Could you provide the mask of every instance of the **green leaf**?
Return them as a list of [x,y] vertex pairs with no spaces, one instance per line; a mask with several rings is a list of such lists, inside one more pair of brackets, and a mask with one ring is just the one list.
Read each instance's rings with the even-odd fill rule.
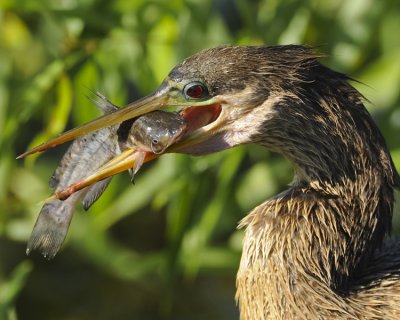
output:
[[[51,110],[50,115],[48,119],[46,119],[46,126],[43,131],[36,136],[29,145],[29,149],[34,147],[48,140],[63,131],[65,127],[68,120],[72,104],[72,98],[73,96],[71,84],[69,77],[65,74],[62,74],[57,84],[57,98],[55,106]],[[26,160],[28,164],[32,165],[33,161],[37,158],[38,155],[34,155]]]
[[18,294],[23,288],[27,280],[28,275],[29,275],[33,268],[32,262],[25,260],[18,265],[13,271],[10,278],[1,283],[0,290],[0,319],[8,319],[7,315],[12,307],[13,304]]
[[241,182],[238,184],[236,195],[236,199],[243,210],[247,212],[264,201],[269,197],[276,193],[278,189],[277,183],[269,165],[265,163],[258,163],[253,166],[245,175]]
[[373,63],[360,75],[359,80],[366,84],[367,86],[360,84],[355,84],[356,87],[359,87],[366,97],[372,100],[372,110],[379,110],[379,108],[388,108],[396,103],[397,99],[399,98],[400,78],[400,59],[397,58],[400,56],[400,48],[399,48],[381,56]]

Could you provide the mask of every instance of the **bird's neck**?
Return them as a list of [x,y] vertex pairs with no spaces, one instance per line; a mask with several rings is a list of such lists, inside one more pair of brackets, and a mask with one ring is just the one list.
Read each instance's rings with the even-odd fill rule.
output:
[[346,301],[359,274],[370,264],[371,257],[379,247],[391,227],[393,199],[393,187],[400,187],[400,180],[381,134],[363,105],[361,97],[341,76],[322,77],[315,80],[299,84],[300,90],[297,95],[280,97],[268,110],[256,133],[251,136],[251,140],[284,155],[294,166],[296,174],[291,188],[257,207],[242,221],[241,226],[246,227],[243,252],[237,279],[237,297],[241,312],[241,319],[282,319],[312,318],[317,314],[322,318],[330,318],[335,313],[342,317],[351,314],[357,318]]
[[[260,319],[297,318],[300,311],[310,319],[316,314],[330,316],[335,313],[331,308],[343,311],[342,306],[350,306],[345,302],[357,277],[368,265],[375,250],[379,249],[385,236],[391,229],[393,198],[393,187],[399,184],[398,176],[380,133],[367,113],[361,115],[357,126],[351,123],[352,116],[348,115],[340,119],[322,119],[307,113],[306,128],[301,119],[297,123],[287,115],[285,119],[279,119],[280,131],[266,127],[262,133],[265,138],[261,143],[281,153],[293,163],[296,174],[292,187],[256,208],[242,221],[241,226],[246,227],[243,253],[237,280],[237,295],[243,319],[252,319],[256,313]],[[313,121],[324,122],[321,127]],[[364,108],[361,104],[353,108]],[[358,313],[349,310],[353,315]]]
[[279,318],[284,311],[289,319],[292,311],[295,319],[299,309],[310,310],[310,315],[323,312],[341,303],[348,293],[354,280],[368,263],[373,251],[379,247],[385,234],[390,226],[393,200],[393,191],[380,181],[380,177],[371,168],[352,181],[344,181],[338,185],[312,181],[308,184],[295,186],[257,207],[242,221],[241,226],[246,228],[243,254],[237,280],[237,295],[243,319],[247,319],[245,315],[247,311],[253,316],[258,313],[260,318]]

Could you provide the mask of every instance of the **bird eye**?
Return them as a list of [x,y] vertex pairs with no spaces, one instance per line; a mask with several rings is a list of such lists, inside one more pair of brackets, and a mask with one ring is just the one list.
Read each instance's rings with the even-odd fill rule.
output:
[[185,93],[186,97],[194,99],[199,99],[203,97],[207,94],[207,90],[205,86],[202,83],[196,82],[192,83],[187,84],[184,90],[184,95]]

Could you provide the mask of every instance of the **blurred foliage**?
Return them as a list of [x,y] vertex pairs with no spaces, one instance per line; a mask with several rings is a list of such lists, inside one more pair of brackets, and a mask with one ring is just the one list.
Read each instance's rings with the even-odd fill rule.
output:
[[[282,189],[290,182],[292,173],[289,165],[280,157],[256,146],[247,146],[200,158],[178,155],[167,155],[141,170],[133,187],[124,173],[116,177],[108,190],[87,214],[77,210],[63,251],[50,263],[39,257],[25,258],[25,245],[40,209],[38,203],[50,193],[47,182],[66,148],[61,147],[23,161],[13,160],[23,151],[65,130],[94,118],[100,114],[85,97],[89,89],[99,90],[120,106],[154,90],[175,64],[198,50],[222,44],[283,44],[296,43],[316,46],[328,56],[323,62],[362,82],[353,84],[372,102],[368,107],[385,135],[398,169],[400,169],[400,38],[397,33],[400,28],[400,4],[399,0],[309,1],[283,0],[192,0],[154,1],[56,0],[0,0],[0,257],[0,319],[232,319],[238,316],[234,301],[234,279],[240,256],[242,232],[236,230],[237,223],[250,209]],[[399,212],[396,208],[395,226],[399,232]]]

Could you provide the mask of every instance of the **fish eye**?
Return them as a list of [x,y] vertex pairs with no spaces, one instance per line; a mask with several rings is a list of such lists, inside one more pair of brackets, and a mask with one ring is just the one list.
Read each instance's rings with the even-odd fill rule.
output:
[[205,85],[199,82],[193,82],[188,84],[187,84],[184,89],[184,93],[186,97],[186,98],[193,99],[200,99],[206,96],[208,93],[207,89]]
[[152,138],[152,143],[153,145],[157,145],[159,142],[159,140],[154,138],[153,140]]

